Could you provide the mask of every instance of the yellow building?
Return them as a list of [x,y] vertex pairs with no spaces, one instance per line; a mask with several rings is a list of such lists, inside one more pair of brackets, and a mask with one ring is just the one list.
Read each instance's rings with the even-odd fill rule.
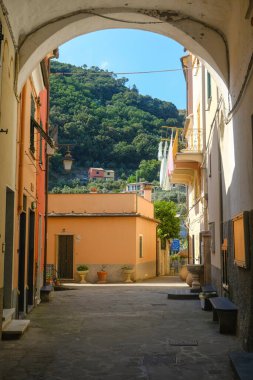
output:
[[104,264],[108,275],[108,282],[122,282],[122,266],[128,265],[134,268],[133,278],[137,280],[154,277],[156,273],[156,232],[157,222],[154,218],[154,207],[151,202],[135,194],[50,194],[48,207],[48,251],[47,264],[53,264],[60,278],[80,280],[76,271],[77,265],[84,264],[89,265],[88,282],[97,282],[97,272]]

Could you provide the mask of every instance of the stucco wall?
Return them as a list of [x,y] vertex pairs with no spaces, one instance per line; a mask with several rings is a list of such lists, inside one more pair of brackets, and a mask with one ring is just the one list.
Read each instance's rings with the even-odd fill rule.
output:
[[75,270],[78,264],[86,264],[93,267],[93,272],[88,275],[87,279],[92,282],[96,282],[96,270],[100,269],[102,265],[106,265],[106,269],[110,280],[117,281],[121,281],[121,271],[114,273],[113,266],[118,265],[118,270],[123,266],[127,264],[135,265],[135,235],[136,222],[134,217],[48,217],[48,264],[55,264],[57,270],[58,264],[58,235],[74,235],[74,247],[73,258],[74,276],[76,275]]
[[48,207],[49,213],[73,213],[71,212],[80,213],[132,213],[136,212],[136,194],[49,194],[49,202]]
[[[0,77],[0,83],[1,89],[0,96],[1,100],[0,107],[0,129],[4,130],[8,129],[8,134],[0,133],[0,160],[1,164],[0,187],[0,209],[1,211],[0,224],[0,288],[3,288],[3,279],[4,255],[2,247],[5,242],[5,223],[6,191],[6,187],[8,187],[15,192],[16,159],[17,120],[17,110],[18,104],[15,96],[13,87],[15,64],[15,53],[12,41],[1,10],[0,11],[0,16],[2,24],[4,39],[1,43],[1,54]],[[2,298],[0,298],[0,303],[2,303]]]
[[[156,275],[156,223],[138,217],[136,225],[136,279],[143,279],[153,277]],[[143,250],[142,248],[143,257],[140,257],[140,236],[142,236],[142,242]]]

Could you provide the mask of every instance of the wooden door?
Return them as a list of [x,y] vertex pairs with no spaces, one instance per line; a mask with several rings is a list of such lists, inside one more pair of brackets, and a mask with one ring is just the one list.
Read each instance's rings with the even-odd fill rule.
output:
[[73,278],[73,235],[59,235],[58,256],[58,273],[60,278],[71,279]]
[[19,292],[18,303],[18,309],[20,313],[23,313],[25,308],[25,267],[26,245],[26,214],[27,213],[23,212],[20,214],[19,239],[19,254],[18,281],[18,288]]
[[[28,237],[28,250],[27,271],[27,282],[28,286],[27,297],[27,309],[29,305],[31,307],[34,303],[34,252],[34,248],[35,226],[35,213],[31,210],[29,210],[29,216]],[[27,311],[29,311],[28,308]]]

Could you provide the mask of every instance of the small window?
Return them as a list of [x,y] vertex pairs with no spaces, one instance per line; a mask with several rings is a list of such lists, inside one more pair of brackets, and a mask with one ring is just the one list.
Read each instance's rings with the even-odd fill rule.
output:
[[141,235],[139,235],[139,257],[142,258],[143,258],[143,236]]
[[34,155],[35,151],[35,124],[34,126],[35,122],[34,119],[31,115],[30,126],[30,150]]
[[35,117],[35,103],[33,98],[31,95],[31,110],[30,127],[30,150],[34,155],[35,151]]
[[227,239],[224,239],[221,250],[222,250],[222,283],[224,288],[227,288],[228,286],[228,271],[227,248]]
[[211,82],[211,76],[209,72],[207,72],[207,96],[208,100],[211,99],[212,95]]
[[2,31],[2,24],[0,21],[0,56],[1,54],[1,44],[4,38]]
[[195,264],[195,235],[192,235],[192,256],[193,264]]
[[234,260],[238,267],[248,268],[248,260],[249,252],[248,252],[250,244],[249,243],[249,224],[248,217],[249,213],[247,212],[243,212],[233,218],[233,224],[234,246]]
[[210,247],[211,253],[215,254],[215,222],[211,222],[210,224],[209,222],[209,228],[211,240],[210,243]]
[[208,164],[209,164],[208,169],[208,173],[209,179],[212,175],[212,161],[211,157],[212,159],[211,154],[210,152],[209,156],[209,160]]
[[42,165],[43,163],[43,145],[42,140],[42,136],[40,133],[40,140],[39,145],[40,143],[39,150],[39,164]]
[[99,172],[97,170],[96,174],[99,175]]

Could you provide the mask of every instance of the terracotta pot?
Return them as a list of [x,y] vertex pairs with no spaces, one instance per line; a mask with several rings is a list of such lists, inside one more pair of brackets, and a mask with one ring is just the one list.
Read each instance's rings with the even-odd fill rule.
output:
[[188,271],[186,265],[183,265],[180,270],[179,275],[179,276],[182,281],[186,281],[187,275],[188,275]]
[[186,278],[186,282],[191,288],[192,284],[192,280],[193,282],[192,275],[193,274],[189,273],[188,274]]
[[107,272],[103,271],[99,271],[97,272],[98,280],[97,282],[100,283],[106,283],[107,281]]

